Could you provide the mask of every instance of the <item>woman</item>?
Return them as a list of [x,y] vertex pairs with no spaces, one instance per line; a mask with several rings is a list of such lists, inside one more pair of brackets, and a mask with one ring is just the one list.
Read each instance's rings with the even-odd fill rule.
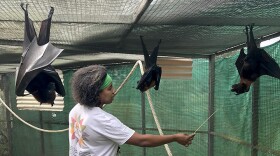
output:
[[172,142],[176,142],[182,145],[186,146],[190,145],[192,140],[193,140],[194,134],[190,135],[180,133],[171,135],[162,135],[140,134],[125,125],[114,116],[102,110],[103,105],[112,103],[115,95],[113,86],[112,85],[112,78],[108,75],[104,66],[96,65],[85,67],[78,70],[74,73],[72,80],[72,86],[73,98],[77,103],[69,114],[69,132],[70,154],[71,156],[86,155],[110,156],[117,155],[118,151],[119,145],[126,144],[134,145],[144,147],[153,147]]

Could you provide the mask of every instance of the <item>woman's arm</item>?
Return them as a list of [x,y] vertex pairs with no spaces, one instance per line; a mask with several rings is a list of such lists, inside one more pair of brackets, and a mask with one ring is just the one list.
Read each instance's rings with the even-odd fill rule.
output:
[[144,147],[153,147],[158,146],[169,143],[174,142],[176,142],[182,145],[186,146],[190,145],[192,140],[195,135],[193,134],[189,135],[180,133],[171,135],[158,135],[144,134],[140,134],[136,132],[127,140],[126,144],[129,144]]

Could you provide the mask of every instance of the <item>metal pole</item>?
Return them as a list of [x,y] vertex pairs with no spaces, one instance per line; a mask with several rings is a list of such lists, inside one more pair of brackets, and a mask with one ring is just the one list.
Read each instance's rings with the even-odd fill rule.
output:
[[[40,136],[41,140],[40,138],[41,142],[41,155],[44,156],[45,156],[44,140],[44,134],[41,130],[40,132]],[[40,127],[43,128],[43,120],[42,113],[40,110],[39,115],[39,117]]]
[[[12,129],[11,124],[12,126],[12,117],[9,111],[6,110],[6,114],[7,128],[8,147],[8,152],[10,156],[12,156],[12,134],[11,136]],[[10,88],[9,83],[10,85],[9,79],[9,75],[5,74],[4,76],[3,74],[3,78],[2,83],[4,87],[3,86],[4,99],[6,104],[10,107],[11,107],[10,100]]]
[[252,144],[251,155],[253,156],[257,156],[258,154],[258,150],[255,148],[254,147],[258,145],[258,126],[259,122],[258,111],[259,99],[258,101],[259,95],[259,87],[260,83],[258,79],[257,81],[255,81],[253,85],[252,100],[252,121],[251,140]]
[[[251,152],[251,156],[257,156],[258,154],[258,150],[255,148],[254,147],[258,145],[258,126],[259,122],[258,114],[259,96],[259,92],[260,86],[259,88],[260,82],[258,78],[253,84],[252,101],[252,121],[251,138],[252,147]],[[256,44],[259,48],[260,45],[260,42]]]
[[[212,115],[214,111],[214,91],[215,85],[214,87],[215,81],[215,55],[211,55],[209,58],[209,95],[208,102],[209,100],[208,107],[208,116]],[[213,156],[214,154],[213,150],[214,144],[214,136],[210,133],[214,131],[214,117],[213,117],[209,119],[208,124],[208,156]]]
[[[141,106],[142,120],[142,134],[146,134],[146,125],[145,127],[146,123],[146,120],[145,115],[146,117],[145,112],[145,94],[143,93],[141,93]],[[146,156],[146,149],[144,146],[143,151],[143,156]]]

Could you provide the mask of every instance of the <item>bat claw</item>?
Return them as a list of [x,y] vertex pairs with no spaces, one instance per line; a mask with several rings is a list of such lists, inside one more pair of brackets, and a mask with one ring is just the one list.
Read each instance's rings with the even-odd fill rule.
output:
[[28,7],[28,4],[26,4],[26,8],[24,8],[24,3],[21,3],[20,5],[22,9],[26,12]]
[[161,38],[158,43],[158,45],[161,44]]
[[49,18],[53,15],[54,11],[54,7],[51,7],[50,11],[49,12],[48,18]]
[[249,25],[250,31],[252,31],[255,24],[253,23],[252,23]]
[[244,30],[242,31],[246,34],[248,34],[248,29],[249,25],[246,25]]

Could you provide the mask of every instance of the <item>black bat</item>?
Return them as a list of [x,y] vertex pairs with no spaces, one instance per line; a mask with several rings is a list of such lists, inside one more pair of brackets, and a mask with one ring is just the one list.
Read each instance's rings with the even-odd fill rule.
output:
[[[280,70],[279,66],[276,62],[264,49],[258,48],[255,42],[254,36],[253,33],[253,24],[250,25],[245,27],[246,31],[247,41],[247,56],[244,52],[244,51],[243,47],[240,51],[240,54],[235,64],[239,74],[240,78],[240,82],[237,84],[232,85],[232,87],[231,91],[236,93],[236,95],[238,95],[249,91],[251,84],[257,80],[260,76],[265,75],[271,76],[280,79]],[[250,29],[250,31],[247,30]]]
[[155,90],[158,90],[162,71],[161,68],[162,67],[157,66],[156,61],[157,63],[157,59],[159,47],[161,40],[159,40],[158,44],[154,49],[151,55],[149,55],[143,40],[142,36],[140,36],[142,46],[144,55],[145,67],[145,71],[143,75],[141,77],[140,81],[138,81],[137,89],[138,89],[142,92],[143,92],[153,87],[154,87]]
[[24,34],[23,51],[20,64],[16,73],[16,96],[25,96],[24,91],[26,90],[33,95],[36,100],[41,103],[50,103],[52,106],[56,97],[56,91],[60,96],[65,96],[65,92],[64,87],[60,78],[58,74],[55,70],[51,65],[51,64],[55,59],[63,50],[55,47],[49,42],[51,22],[52,16],[54,11],[54,7],[51,7],[48,18],[42,21],[39,35],[38,39],[35,31],[32,20],[28,17],[28,13],[27,9],[29,4],[26,4],[26,9],[24,9],[24,5],[22,2],[21,6],[24,11],[25,15],[25,25]]

